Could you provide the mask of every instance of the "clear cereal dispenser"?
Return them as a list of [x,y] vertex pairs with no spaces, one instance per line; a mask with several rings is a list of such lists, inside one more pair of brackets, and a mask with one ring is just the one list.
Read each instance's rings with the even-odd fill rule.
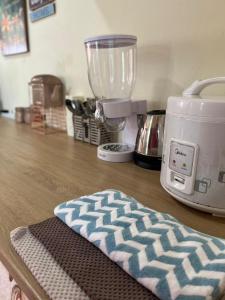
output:
[[87,59],[89,83],[94,95],[97,99],[95,117],[99,122],[103,123],[107,130],[113,132],[118,132],[123,130],[121,143],[112,143],[98,146],[98,156],[100,159],[117,162],[121,162],[128,161],[132,159],[137,132],[138,128],[137,123],[137,115],[142,114],[146,112],[146,101],[132,101],[131,96],[135,84],[136,70],[136,61],[137,39],[134,35],[103,35],[89,38],[84,41]]

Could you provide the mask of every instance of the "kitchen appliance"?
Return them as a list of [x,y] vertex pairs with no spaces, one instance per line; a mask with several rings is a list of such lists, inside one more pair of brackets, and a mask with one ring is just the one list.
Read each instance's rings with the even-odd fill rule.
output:
[[163,153],[163,160],[161,174],[161,184],[165,190],[178,200],[185,204],[194,208],[220,216],[225,216],[225,97],[216,97],[212,98],[199,96],[202,90],[210,84],[225,83],[225,77],[220,77],[200,81],[196,81],[187,89],[183,92],[183,96],[179,97],[169,97],[167,106],[165,126]]
[[140,124],[137,136],[135,149],[134,156],[134,160],[136,164],[144,168],[155,170],[160,170],[161,168],[162,155],[163,141],[164,130],[165,116],[165,110],[154,110],[147,113],[147,115],[143,116],[142,124]]
[[138,121],[139,115],[146,113],[146,101],[131,101],[131,95],[134,87],[136,71],[136,49],[137,37],[129,35],[106,35],[102,36],[98,36],[86,39],[84,43],[87,55],[88,75],[90,86],[97,100],[96,105],[95,118],[101,123],[103,123],[106,129],[111,132],[116,132],[123,131],[121,134],[122,143],[111,143],[98,146],[98,157],[104,160],[116,162],[124,162],[132,159],[138,127]]

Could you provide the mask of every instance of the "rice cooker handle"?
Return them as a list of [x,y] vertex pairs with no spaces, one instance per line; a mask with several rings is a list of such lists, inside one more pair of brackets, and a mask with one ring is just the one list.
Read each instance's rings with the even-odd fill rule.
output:
[[224,83],[225,85],[225,77],[215,77],[217,78],[213,78],[202,80],[197,80],[192,83],[187,89],[183,91],[183,96],[191,96],[193,95],[198,96],[204,88],[210,85],[215,84]]

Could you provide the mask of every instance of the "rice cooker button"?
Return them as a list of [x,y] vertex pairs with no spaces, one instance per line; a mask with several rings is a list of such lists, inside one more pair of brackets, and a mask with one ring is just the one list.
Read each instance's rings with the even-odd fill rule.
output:
[[208,186],[207,182],[199,180],[196,180],[195,185],[195,191],[202,193],[207,193],[207,190]]
[[207,191],[207,183],[203,182],[202,181],[199,185],[199,192],[204,193],[208,192]]
[[222,183],[225,183],[225,171],[221,171],[219,174],[219,176],[218,181]]

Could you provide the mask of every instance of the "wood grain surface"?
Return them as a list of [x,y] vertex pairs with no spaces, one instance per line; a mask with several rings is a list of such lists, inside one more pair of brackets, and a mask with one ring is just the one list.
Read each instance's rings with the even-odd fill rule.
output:
[[76,142],[71,138],[62,133],[42,136],[32,131],[27,125],[17,124],[13,121],[0,118],[0,259],[30,299],[44,300],[48,298],[12,248],[9,237],[10,231],[17,227],[36,223],[53,216],[53,208],[61,202],[110,188],[118,189],[134,197],[147,206],[160,211],[170,213],[185,224],[205,233],[225,238],[225,219],[212,216],[187,207],[176,201],[161,188],[159,180],[159,172],[142,169],[133,163],[110,163],[99,160],[96,156],[96,147],[82,142]]

